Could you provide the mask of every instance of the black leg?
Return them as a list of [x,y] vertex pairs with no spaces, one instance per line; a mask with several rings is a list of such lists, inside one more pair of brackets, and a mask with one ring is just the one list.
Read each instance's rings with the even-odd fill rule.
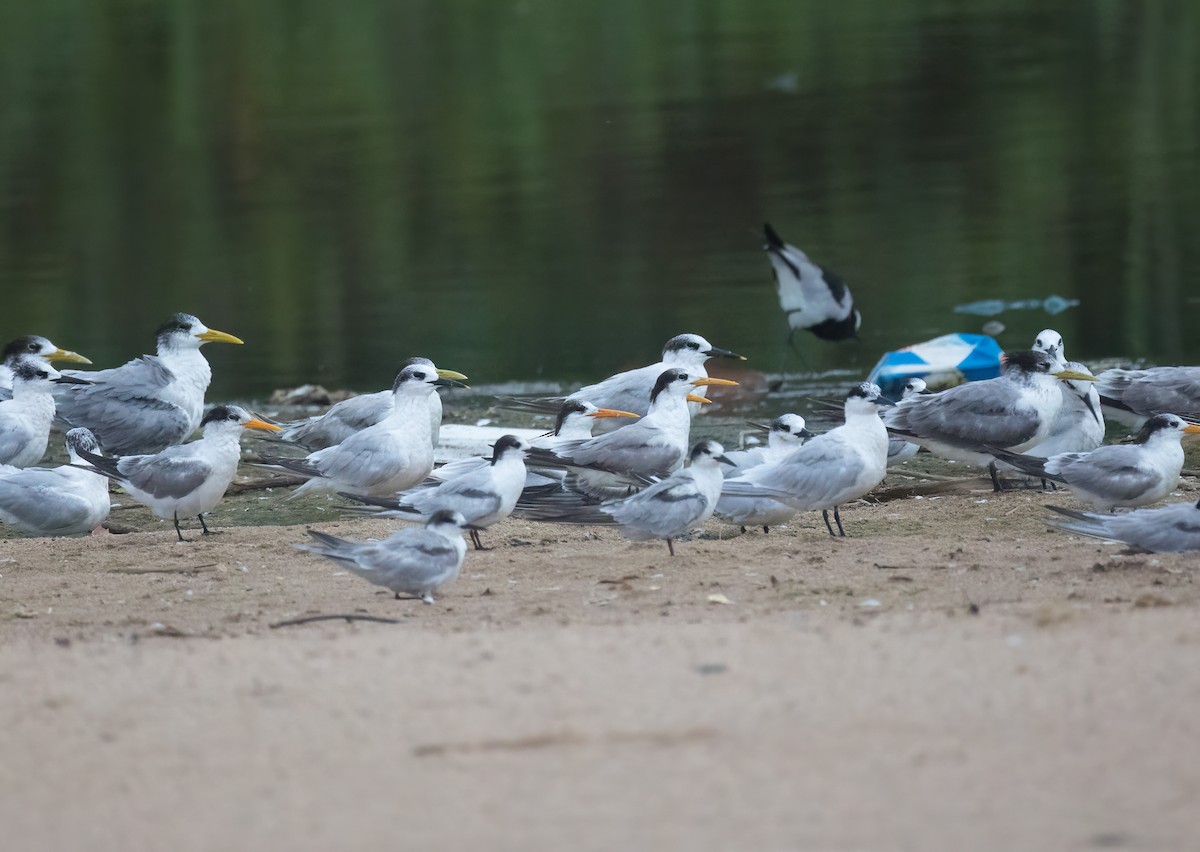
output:
[[741,525],[740,529],[742,534],[748,533],[747,532],[747,527]]
[[828,530],[831,537],[835,535],[829,517],[828,509],[822,509],[822,516],[826,524]]
[[763,530],[764,534],[769,534],[769,526],[767,525],[763,525]]
[[840,507],[835,506],[834,513],[834,517],[841,537],[845,537],[846,534],[840,519]]
[[207,536],[210,535],[215,535],[216,533],[211,532],[208,528],[203,517],[203,513],[197,516],[197,517],[201,524],[203,531],[203,535]]
[[994,492],[1002,492],[1004,489],[999,478],[997,466],[995,460],[988,465],[989,471],[993,485]]
[[475,550],[480,551],[490,550],[490,548],[483,546],[480,536],[479,530],[473,529],[468,532],[474,545]]
[[178,539],[181,542],[185,541],[180,526],[177,511],[174,515],[174,526],[177,533]]
[[670,555],[673,557],[675,556],[675,552],[674,552],[672,539],[668,538],[667,537],[666,541],[668,545]]

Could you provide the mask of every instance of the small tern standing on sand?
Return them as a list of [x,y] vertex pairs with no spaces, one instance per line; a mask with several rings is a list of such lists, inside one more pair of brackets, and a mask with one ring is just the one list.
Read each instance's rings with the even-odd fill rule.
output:
[[343,495],[386,510],[377,515],[415,520],[427,519],[442,510],[459,512],[470,526],[470,535],[476,550],[484,550],[479,533],[510,515],[526,483],[525,458],[530,446],[515,435],[503,435],[493,446],[493,456],[481,467],[475,467],[431,487],[410,490],[396,498],[359,497],[349,494]]
[[156,356],[144,355],[117,368],[81,373],[71,370],[67,374],[88,380],[89,387],[60,388],[54,392],[59,416],[72,426],[90,428],[106,452],[121,455],[153,453],[188,439],[199,425],[203,414],[205,394],[211,379],[211,367],[199,349],[208,342],[243,344],[242,340],[226,333],[210,329],[194,316],[180,312],[156,331]]
[[1163,499],[1177,487],[1184,460],[1181,438],[1185,434],[1200,434],[1200,425],[1189,424],[1171,413],[1151,417],[1135,437],[1134,443],[1106,445],[1086,453],[1063,453],[1043,459],[992,448],[997,458],[1030,475],[1065,484],[1077,498],[1103,512],[1114,508],[1143,506]]
[[245,428],[277,432],[279,427],[256,418],[237,405],[217,405],[201,419],[202,437],[195,441],[167,448],[157,453],[109,458],[84,450],[78,454],[93,466],[93,470],[118,482],[133,499],[149,508],[157,517],[173,521],[179,541],[184,541],[179,522],[179,517],[197,517],[206,536],[211,533],[202,517],[219,503],[236,474],[240,457],[240,438]]
[[78,428],[68,431],[65,437],[71,463],[54,468],[27,468],[22,470],[9,467],[0,467],[0,521],[29,536],[70,536],[87,534],[98,528],[108,518],[110,507],[107,479],[83,469],[91,466],[79,451],[98,452],[98,443],[88,429]]
[[21,337],[9,342],[0,353],[0,400],[12,398],[12,382],[13,376],[12,367],[16,360],[24,356],[31,356],[40,358],[47,362],[62,361],[86,364],[92,363],[89,359],[77,353],[59,348],[46,338],[34,335]]
[[[380,422],[392,411],[394,395],[391,389],[352,397],[335,404],[323,414],[285,425],[280,436],[283,440],[297,444],[312,452],[339,444],[352,435]],[[429,358],[415,357],[407,360],[401,367],[422,366],[434,370],[440,379],[466,381],[468,377],[453,370],[438,369]],[[442,400],[436,395],[429,399],[431,437],[433,445],[437,447],[443,411]]]
[[783,241],[769,224],[764,224],[765,246],[774,274],[779,302],[786,315],[792,335],[798,330],[807,330],[823,340],[837,341],[855,337],[861,324],[861,313],[856,309],[849,289],[840,277],[812,262],[803,251]]
[[416,364],[401,370],[393,385],[393,407],[387,417],[374,425],[355,433],[337,445],[313,452],[301,459],[259,454],[263,465],[278,467],[310,477],[292,496],[319,490],[342,492],[360,496],[389,497],[420,483],[429,475],[433,466],[433,448],[430,426],[430,407],[438,387],[461,385],[457,380],[440,378],[434,368]]
[[458,578],[466,550],[466,543],[461,534],[467,522],[459,513],[443,510],[434,513],[423,527],[402,529],[380,541],[354,542],[312,530],[307,533],[317,541],[312,545],[296,544],[297,549],[318,554],[333,561],[353,574],[392,591],[398,600],[402,595],[419,598],[428,604],[434,603],[433,592]]
[[[765,499],[787,504],[797,511],[821,510],[830,535],[835,535],[829,519],[829,509],[833,510],[839,536],[846,536],[840,517],[840,506],[865,495],[883,480],[887,463],[888,434],[879,416],[879,407],[894,405],[882,395],[877,385],[864,382],[851,389],[845,401],[845,423],[811,439],[779,462],[761,465],[725,482],[721,497]],[[761,525],[765,523],[760,518],[774,508],[767,503],[757,507],[749,503],[743,514],[729,517],[738,523]]]
[[1149,552],[1176,552],[1200,550],[1200,500],[1196,503],[1185,502],[1152,509],[1140,509],[1120,514],[1099,514],[1082,512],[1055,506],[1047,507],[1066,518],[1051,518],[1046,522],[1052,527],[1100,539],[1123,542],[1138,550]]
[[995,458],[985,447],[994,446],[1018,453],[1031,449],[1046,437],[1063,404],[1062,395],[1055,380],[1095,381],[1092,376],[1060,368],[1047,354],[1030,350],[1005,353],[1001,377],[968,383],[928,396],[918,395],[887,412],[884,421],[892,435],[924,446],[938,456],[989,469],[995,490],[1002,490],[996,470]]
[[691,418],[687,402],[706,403],[707,399],[689,392],[699,387],[737,385],[732,381],[695,375],[681,368],[670,368],[661,373],[649,394],[648,413],[625,428],[586,440],[562,442],[552,450],[531,450],[529,458],[532,467],[566,468],[576,475],[577,485],[584,493],[603,498],[621,496],[628,492],[628,476],[664,477],[678,469],[687,457]]
[[1160,413],[1173,413],[1190,420],[1200,421],[1200,366],[1175,366],[1151,368],[1140,370],[1109,369],[1097,375],[1097,387],[1106,416],[1132,429],[1139,429],[1150,417]]
[[87,384],[84,380],[62,375],[38,356],[23,356],[10,363],[13,376],[13,397],[0,402],[0,464],[20,468],[25,468],[37,464],[46,452],[50,430],[55,414],[55,404],[52,390],[56,384]]

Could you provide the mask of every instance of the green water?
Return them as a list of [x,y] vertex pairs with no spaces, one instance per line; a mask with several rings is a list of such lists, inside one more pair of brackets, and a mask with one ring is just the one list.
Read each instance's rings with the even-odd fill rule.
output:
[[[18,0],[0,5],[0,337],[38,331],[106,366],[149,350],[151,329],[180,308],[247,340],[245,348],[211,347],[215,397],[252,396],[307,381],[372,389],[387,385],[401,357],[423,353],[480,381],[589,379],[653,357],[667,337],[687,329],[750,355],[754,366],[773,371],[867,370],[884,350],[950,330],[978,331],[985,319],[951,312],[961,302],[1063,295],[1083,304],[1054,318],[1031,310],[1001,315],[1004,345],[1025,346],[1044,325],[1061,330],[1071,358],[1128,357],[1159,363],[1200,363],[1200,246],[1200,4],[1180,2],[918,2],[666,0]],[[861,342],[834,346],[809,338],[791,351],[758,235],[764,219],[848,281],[865,316]]]

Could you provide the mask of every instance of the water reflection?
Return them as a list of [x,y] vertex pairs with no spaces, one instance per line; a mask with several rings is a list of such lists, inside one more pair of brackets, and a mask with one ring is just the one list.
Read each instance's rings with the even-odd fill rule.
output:
[[[1197,90],[1200,79],[1200,5],[993,2],[856,4],[794,2],[484,0],[330,3],[319,0],[45,1],[0,5],[0,272],[5,304],[0,337],[35,330],[106,365],[148,350],[152,328],[178,309],[246,338],[244,350],[214,353],[214,396],[262,395],[274,387],[314,380],[333,386],[382,387],[409,353],[427,354],[484,382],[523,378],[580,380],[652,357],[671,334],[692,330],[747,354],[765,371],[868,370],[882,351],[948,331],[979,331],[980,319],[953,314],[953,306],[986,299],[1078,298],[1081,304],[1051,320],[1033,311],[1005,314],[1004,345],[1024,345],[1047,323],[1064,332],[1072,359],[1126,354],[1163,363],[1198,363],[1195,232],[1200,223]],[[790,350],[758,235],[764,218],[849,283],[864,314],[862,342],[836,346],[801,337],[802,356]]]

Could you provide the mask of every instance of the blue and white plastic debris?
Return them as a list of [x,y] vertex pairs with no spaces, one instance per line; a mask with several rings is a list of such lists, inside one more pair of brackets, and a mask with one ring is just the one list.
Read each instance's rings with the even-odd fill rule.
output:
[[915,376],[924,379],[932,392],[971,381],[993,378],[1000,374],[1002,349],[994,339],[986,335],[961,333],[952,333],[894,351],[885,353],[872,370],[868,380],[879,385],[885,395],[893,399],[899,399],[906,381]]

